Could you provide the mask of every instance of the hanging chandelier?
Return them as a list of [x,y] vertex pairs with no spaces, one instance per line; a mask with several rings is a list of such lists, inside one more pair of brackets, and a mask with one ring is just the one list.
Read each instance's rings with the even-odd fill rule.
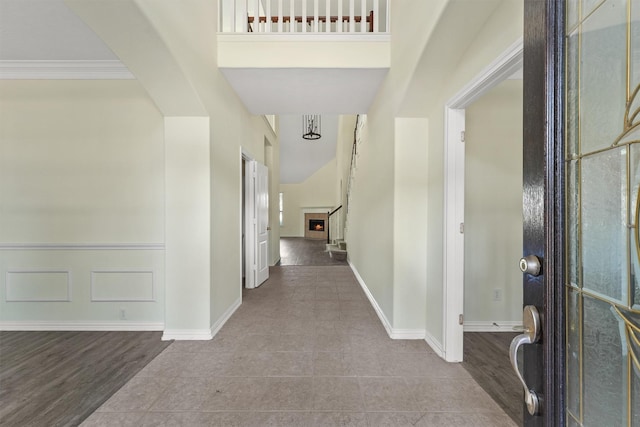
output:
[[320,115],[303,115],[302,133],[303,132],[302,138],[308,140],[317,140],[321,138],[321,119]]

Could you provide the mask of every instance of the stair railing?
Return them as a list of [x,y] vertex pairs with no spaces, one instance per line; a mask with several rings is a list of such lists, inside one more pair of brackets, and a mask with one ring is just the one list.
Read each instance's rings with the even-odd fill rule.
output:
[[329,213],[328,214],[328,218],[327,237],[327,243],[330,244],[331,242],[331,220],[332,216],[340,210],[343,206],[341,205]]
[[355,34],[360,33],[389,34],[389,12],[390,0],[311,0],[308,7],[307,1],[283,0],[220,0],[220,24],[219,31],[225,33],[312,33]]

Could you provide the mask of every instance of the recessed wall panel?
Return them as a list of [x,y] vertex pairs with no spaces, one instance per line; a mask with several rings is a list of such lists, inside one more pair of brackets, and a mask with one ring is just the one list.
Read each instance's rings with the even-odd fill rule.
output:
[[153,272],[149,271],[93,271],[91,274],[91,300],[95,302],[98,301],[155,301]]
[[10,302],[46,302],[71,301],[70,288],[70,276],[68,271],[8,271],[6,277],[5,301]]

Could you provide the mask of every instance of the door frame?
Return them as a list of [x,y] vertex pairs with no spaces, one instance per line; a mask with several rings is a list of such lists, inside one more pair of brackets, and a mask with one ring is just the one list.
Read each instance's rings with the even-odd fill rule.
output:
[[250,223],[253,213],[255,200],[252,196],[253,186],[251,180],[252,175],[251,170],[252,162],[256,160],[253,155],[245,148],[241,147],[241,161],[245,161],[244,178],[240,181],[244,183],[244,197],[241,208],[245,219],[243,229],[240,234],[244,236],[243,243],[242,256],[244,268],[243,275],[245,278],[245,288],[250,289],[255,288],[256,276],[252,267],[254,262],[255,255],[252,250],[255,245],[251,244],[256,242],[257,237],[254,232],[254,227]]
[[463,139],[465,128],[465,109],[483,95],[523,67],[523,38],[519,38],[480,73],[445,103],[444,111],[445,127],[444,139],[445,151],[444,182],[444,229],[443,266],[443,339],[442,345],[444,358],[449,362],[461,362],[463,358],[463,349],[464,329],[459,320],[464,311],[464,236],[463,232],[464,216],[464,193],[465,151]]

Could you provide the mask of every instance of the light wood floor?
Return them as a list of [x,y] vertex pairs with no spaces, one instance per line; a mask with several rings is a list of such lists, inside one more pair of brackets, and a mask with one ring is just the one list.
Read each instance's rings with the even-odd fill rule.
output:
[[171,343],[161,341],[161,332],[0,332],[0,425],[13,427],[24,426],[77,426]]

